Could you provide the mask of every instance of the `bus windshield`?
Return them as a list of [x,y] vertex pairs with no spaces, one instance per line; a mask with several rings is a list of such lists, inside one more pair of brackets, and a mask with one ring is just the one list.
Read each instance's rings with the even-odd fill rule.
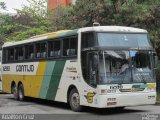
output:
[[151,44],[148,38],[148,35],[147,34],[129,33],[97,33],[98,42],[98,46],[116,47],[151,47]]
[[113,84],[126,83],[140,83],[155,82],[154,79],[154,77],[153,66],[151,61],[153,60],[152,53],[151,51],[102,51],[99,55],[99,83],[101,84],[105,84],[109,83]]

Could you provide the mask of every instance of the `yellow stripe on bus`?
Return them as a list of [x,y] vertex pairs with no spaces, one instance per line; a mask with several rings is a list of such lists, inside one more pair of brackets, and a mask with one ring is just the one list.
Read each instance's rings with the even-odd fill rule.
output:
[[42,83],[43,77],[44,77],[44,73],[46,68],[47,62],[40,62],[38,66],[38,68],[36,74],[37,75],[15,75],[9,74],[3,75],[3,86],[5,86],[3,90],[6,92],[10,93],[11,91],[11,85],[12,81],[16,81],[15,82],[17,86],[19,82],[23,82],[22,83],[24,87],[25,96],[38,97],[39,93]]
[[32,96],[34,97],[38,97],[39,95],[40,88],[41,88],[44,75],[47,63],[48,62],[40,62],[38,68],[36,75],[36,77],[34,81],[35,82],[30,82],[32,83],[34,83],[32,84],[37,86],[33,87],[34,91],[32,91]]

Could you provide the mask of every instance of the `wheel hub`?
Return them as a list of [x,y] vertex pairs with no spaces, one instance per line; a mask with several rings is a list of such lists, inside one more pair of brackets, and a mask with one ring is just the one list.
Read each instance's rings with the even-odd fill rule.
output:
[[78,107],[80,102],[78,93],[74,93],[72,96],[72,104],[74,107]]

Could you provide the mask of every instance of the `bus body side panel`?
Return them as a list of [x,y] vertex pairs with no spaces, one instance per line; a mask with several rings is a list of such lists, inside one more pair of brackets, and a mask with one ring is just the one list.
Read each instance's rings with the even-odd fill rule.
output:
[[69,89],[69,87],[73,86],[78,90],[80,97],[80,104],[84,106],[91,106],[93,105],[88,102],[91,97],[87,96],[87,94],[90,95],[90,93],[91,93],[96,90],[96,89],[89,86],[83,79],[81,72],[80,62],[77,60],[67,60],[62,75],[58,88],[57,93],[55,99],[55,101],[66,102],[67,102],[67,93]]
[[[24,92],[25,96],[27,96],[51,100],[55,100],[55,97],[57,93],[57,91],[62,74],[66,60],[61,60],[63,61],[57,61],[39,62],[29,63],[11,64],[7,64],[3,65],[4,68],[7,67],[9,68],[8,71],[3,71],[3,84],[4,92],[11,93],[11,85],[13,81],[15,82],[18,87],[18,83],[20,82],[23,84],[25,93]],[[31,66],[32,66],[32,68],[28,67]],[[25,69],[24,67],[25,65]],[[27,69],[26,67],[27,65]]]
[[66,60],[62,60],[60,61],[49,61],[47,64],[47,65],[43,79],[42,85],[39,93],[39,98],[41,98],[51,100],[55,100],[55,97],[57,93],[57,90],[60,88],[58,88],[60,80],[61,80],[62,73],[64,69],[64,66],[66,62]]
[[11,92],[11,86],[12,82],[16,82],[17,87],[19,82],[22,82],[23,86],[24,86],[25,96],[38,97],[41,85],[43,78],[44,72],[46,67],[46,63],[48,62],[31,62],[33,63],[28,63],[12,64],[5,64],[3,65],[3,69],[6,68],[7,67],[9,68],[8,71],[5,71],[3,70],[3,91],[9,93]]

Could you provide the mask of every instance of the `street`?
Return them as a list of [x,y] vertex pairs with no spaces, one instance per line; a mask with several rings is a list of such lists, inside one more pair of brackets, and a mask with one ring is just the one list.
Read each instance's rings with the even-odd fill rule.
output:
[[[127,107],[123,110],[119,110],[97,109],[93,108],[85,107],[83,112],[74,112],[71,110],[70,109],[69,105],[62,103],[44,100],[37,99],[33,98],[28,98],[24,101],[23,102],[17,101],[13,99],[12,95],[8,94],[0,94],[0,114],[42,114],[58,115],[62,117],[64,115],[79,115],[88,116],[91,120],[91,116],[94,115],[99,116],[99,117],[95,119],[97,120],[102,117],[105,117],[105,119],[109,118],[112,120],[118,118],[118,120],[123,120],[124,118],[132,120],[136,120],[137,117],[137,120],[142,120],[142,115],[145,114],[160,114],[160,106],[156,105],[137,106],[131,107]],[[96,118],[94,116],[92,120]],[[159,120],[160,117],[156,119],[157,120]],[[65,119],[67,118],[65,117],[64,117]]]

